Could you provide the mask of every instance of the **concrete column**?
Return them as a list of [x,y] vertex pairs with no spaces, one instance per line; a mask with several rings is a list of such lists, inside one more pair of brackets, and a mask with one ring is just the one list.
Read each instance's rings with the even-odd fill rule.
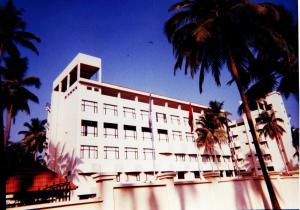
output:
[[185,176],[185,180],[194,180],[195,178],[194,173],[190,171],[186,173]]
[[146,182],[146,176],[145,172],[141,172],[140,175],[140,181],[144,182],[145,180]]
[[103,200],[103,208],[101,209],[114,209],[113,187],[115,182],[116,182],[116,177],[117,173],[102,173],[98,176],[94,178],[96,181],[97,185],[97,197],[99,193],[100,195],[100,196]]
[[176,192],[174,182],[174,178],[176,177],[176,173],[174,172],[168,172],[166,173],[162,173],[157,175],[158,180],[159,180],[163,181],[166,185],[167,191],[166,197],[168,200],[168,210],[179,210],[180,206],[178,202],[178,200],[176,196],[177,193]]
[[120,175],[120,182],[126,182],[127,181],[127,177],[125,173],[123,171]]

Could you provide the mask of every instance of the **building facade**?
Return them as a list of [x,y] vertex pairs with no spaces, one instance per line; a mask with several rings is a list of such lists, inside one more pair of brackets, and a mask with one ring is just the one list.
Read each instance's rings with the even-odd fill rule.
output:
[[[208,154],[195,144],[196,134],[192,132],[188,123],[189,109],[190,102],[175,99],[147,92],[135,90],[102,82],[101,59],[79,53],[54,81],[51,102],[51,108],[48,112],[49,131],[47,135],[49,140],[48,157],[48,167],[70,178],[78,187],[75,194],[82,198],[93,196],[97,190],[94,177],[101,173],[116,173],[118,182],[124,183],[139,182],[146,182],[155,179],[157,173],[168,172],[177,172],[176,180],[193,180],[202,178],[203,173],[210,172],[215,172],[220,176],[234,176],[240,171],[259,173],[258,163],[256,164],[254,148],[251,142],[251,136],[248,130],[245,117],[230,124],[230,132],[233,140],[229,144],[215,145],[215,154]],[[291,145],[290,128],[283,104],[277,104],[281,97],[276,92],[266,98],[267,103],[274,104],[273,109],[285,120],[286,132],[283,138],[287,156],[292,160],[293,149]],[[282,171],[284,165],[277,150],[275,141],[267,139],[264,144],[261,140],[261,146],[268,148],[263,151],[271,157],[267,161],[269,170]],[[207,106],[191,103],[193,110],[194,126],[198,127],[197,119],[207,110]],[[253,111],[254,118],[261,109]]]

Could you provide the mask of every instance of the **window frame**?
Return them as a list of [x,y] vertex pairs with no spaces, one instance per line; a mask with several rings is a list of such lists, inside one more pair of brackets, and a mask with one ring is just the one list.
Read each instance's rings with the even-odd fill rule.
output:
[[118,110],[117,105],[104,103],[103,106],[104,115],[108,115],[109,112],[110,114],[109,110],[113,111],[113,116],[118,116]]
[[81,110],[82,112],[86,112],[88,107],[91,107],[93,111],[93,113],[98,113],[98,102],[88,100],[82,99],[81,104]]

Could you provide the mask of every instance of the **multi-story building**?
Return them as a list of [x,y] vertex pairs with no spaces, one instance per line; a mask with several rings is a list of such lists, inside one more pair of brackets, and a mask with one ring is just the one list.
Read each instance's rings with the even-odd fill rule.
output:
[[[216,145],[214,154],[207,154],[203,148],[198,148],[195,142],[196,134],[192,133],[188,123],[189,109],[190,102],[171,98],[147,92],[135,90],[102,82],[101,75],[101,59],[83,54],[78,54],[53,82],[53,89],[51,101],[51,107],[48,114],[49,129],[48,136],[49,141],[48,164],[50,168],[66,176],[79,186],[76,194],[83,197],[95,194],[96,184],[93,178],[96,174],[110,172],[117,172],[117,182],[129,182],[153,180],[157,173],[173,171],[177,173],[177,179],[191,180],[200,178],[203,172],[216,171],[222,176],[234,176],[238,165],[243,170],[251,171],[253,167],[246,167],[249,154],[241,154],[238,150],[254,152],[248,132],[244,133],[242,125],[247,129],[246,123],[238,121],[230,126],[234,138],[232,142],[234,146],[230,149],[229,144],[223,144],[221,148]],[[272,149],[276,150],[272,141],[268,140],[269,151],[272,156],[273,167],[268,170],[281,170],[282,166],[274,163],[280,161],[277,154],[273,156]],[[207,110],[207,106],[191,103],[195,121]],[[252,150],[246,150],[247,145]],[[290,135],[289,130],[285,136]],[[244,166],[240,161],[244,160]],[[289,119],[285,118],[287,124]],[[232,156],[234,150],[236,155]],[[281,110],[285,110],[282,105]]]
[[[266,110],[268,113],[275,112],[275,117],[284,120],[280,125],[284,128],[285,131],[281,137],[282,146],[277,144],[276,139],[272,139],[268,136],[266,137],[263,135],[259,136],[260,142],[260,147],[262,151],[267,168],[270,171],[280,171],[293,170],[298,168],[298,160],[292,155],[296,152],[292,145],[292,140],[290,120],[286,112],[281,95],[277,92],[270,93],[264,98],[250,106],[252,116],[255,124],[259,121],[259,114]],[[252,137],[245,114],[242,114],[242,118],[231,122],[230,126],[232,141],[231,149],[234,150],[235,155],[233,156],[239,165],[239,170],[252,172],[255,174],[260,174],[260,167],[254,146]],[[257,130],[262,128],[264,125],[258,125]]]

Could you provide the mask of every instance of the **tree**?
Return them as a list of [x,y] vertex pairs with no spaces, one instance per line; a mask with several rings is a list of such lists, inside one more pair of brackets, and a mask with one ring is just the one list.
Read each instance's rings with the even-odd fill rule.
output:
[[25,136],[24,137],[21,141],[21,145],[24,147],[26,152],[34,155],[34,159],[37,161],[43,161],[38,158],[37,154],[42,152],[44,149],[44,145],[46,141],[46,128],[45,126],[47,122],[47,120],[41,120],[37,118],[32,118],[30,123],[26,122],[22,125],[27,128],[27,130],[18,132],[18,134],[22,134]]
[[217,160],[216,154],[214,150],[216,142],[218,144],[221,150],[222,150],[221,144],[227,140],[226,131],[225,133],[224,127],[227,123],[226,113],[221,111],[222,110],[223,102],[214,101],[210,101],[209,105],[209,109],[205,112],[203,116],[200,116],[198,124],[202,127],[196,129],[196,130],[198,137],[196,141],[198,146],[204,146],[205,151],[209,152],[210,155],[214,155],[215,160]]
[[[280,209],[276,195],[269,177],[266,168],[258,142],[258,138],[245,93],[245,81],[243,77],[246,74],[251,75],[247,68],[252,61],[255,60],[255,53],[274,55],[274,57],[287,60],[292,52],[291,47],[297,47],[289,44],[282,31],[285,26],[282,22],[287,19],[282,19],[287,13],[284,9],[273,4],[267,3],[254,4],[248,1],[238,0],[234,1],[216,0],[209,1],[193,0],[184,0],[172,5],[168,11],[177,11],[165,24],[165,32],[169,42],[173,45],[173,49],[176,60],[174,68],[174,73],[184,65],[186,75],[189,69],[192,77],[199,71],[199,84],[200,94],[202,91],[202,86],[206,72],[211,72],[217,85],[221,85],[220,78],[221,68],[226,64],[238,88],[244,106],[245,112],[253,139],[262,171],[270,196],[273,208]],[[277,27],[279,22],[281,27]],[[249,80],[247,86],[251,80]]]
[[[29,49],[38,54],[38,51],[33,42],[40,42],[40,39],[35,35],[27,31],[26,30],[26,24],[22,18],[22,10],[15,7],[12,0],[8,0],[5,5],[0,5],[0,64],[4,56],[8,55],[15,56],[19,55],[18,46],[22,46]],[[1,86],[0,91],[0,160],[3,164],[2,165],[2,169],[0,188],[0,209],[6,209],[5,197],[6,169],[5,171],[6,166],[5,165],[6,161],[5,157],[6,151],[6,146],[4,141],[3,120],[3,113],[5,108],[3,94],[3,89]],[[0,84],[2,84],[2,72],[0,72]]]
[[0,57],[6,54],[13,56],[19,56],[20,54],[17,45],[20,45],[31,50],[37,54],[38,54],[38,50],[33,43],[33,41],[40,42],[40,38],[33,34],[25,30],[26,28],[26,23],[23,21],[21,16],[24,11],[15,7],[12,0],[8,0],[4,6],[0,5]]
[[3,75],[3,79],[1,85],[3,92],[4,104],[6,112],[6,116],[4,138],[4,142],[5,146],[9,138],[10,129],[11,125],[11,121],[15,119],[15,117],[19,111],[23,111],[30,114],[30,110],[28,102],[31,101],[37,103],[39,102],[38,97],[31,92],[25,87],[35,86],[33,87],[39,88],[41,84],[39,78],[31,76],[26,77],[26,73],[28,64],[27,58],[8,57],[10,58],[4,58],[5,63],[5,67],[2,68]]
[[[268,111],[264,111],[258,115],[258,121],[256,125],[258,128],[259,136],[265,135],[264,136],[265,138],[270,137],[272,140],[275,139],[280,153],[282,159],[286,170],[288,173],[288,161],[284,148],[282,141],[282,136],[285,132],[285,129],[279,124],[284,122],[281,118],[277,118],[273,110],[270,114]],[[260,128],[258,127],[263,126]]]

